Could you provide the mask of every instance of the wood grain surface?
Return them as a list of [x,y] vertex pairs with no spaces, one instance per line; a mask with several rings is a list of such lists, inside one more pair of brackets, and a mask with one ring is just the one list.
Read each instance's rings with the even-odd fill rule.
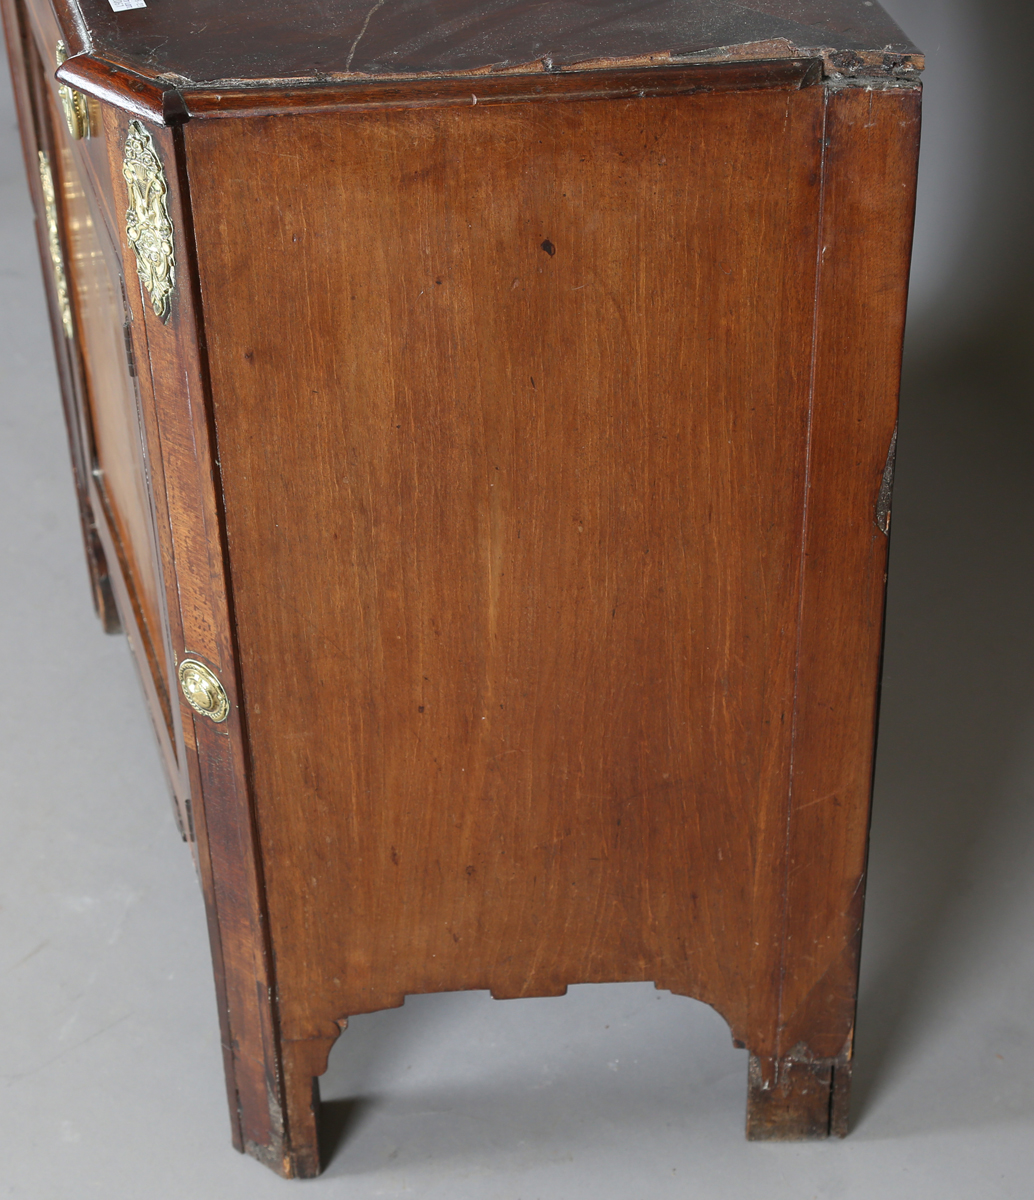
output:
[[[846,1131],[887,543],[876,513],[895,420],[918,137],[919,87],[899,77],[912,50],[875,5],[760,4],[448,5],[334,5],[339,20],[315,50],[305,4],[285,35],[282,11],[191,0],[173,18],[159,6],[116,15],[95,0],[83,5],[96,45],[61,69],[102,99],[91,141],[65,144],[46,65],[49,42],[70,17],[1,0],[15,44],[28,163],[44,144],[69,182],[61,228],[77,283],[75,343],[59,346],[86,530],[95,522],[94,586],[104,562],[131,638],[149,632],[153,711],[165,680],[163,744],[207,898],[234,1142],[286,1176],[319,1171],[317,1078],[348,1016],[399,1004],[412,993],[484,987],[500,998],[560,994],[572,983],[641,979],[712,1004],[751,1053],[747,1136],[796,1140]],[[131,113],[148,118],[168,180],[179,278],[166,324],[139,291],[125,234],[121,157]],[[217,725],[174,699],[176,663],[187,655],[208,664],[228,692],[230,717]],[[123,300],[137,376],[103,339],[118,297],[89,295],[84,228]],[[282,76],[241,92],[204,86],[231,67]],[[668,51],[758,59],[763,44],[771,61],[666,66]],[[190,49],[193,75],[157,81],[152,77]],[[459,79],[368,79],[484,71],[471,91]],[[641,56],[637,71],[591,66]],[[882,66],[869,52],[876,36],[891,49]],[[150,580],[139,546],[158,550]]]
[[[186,136],[258,818],[286,1038],[310,1037],[315,1013],[329,1031],[334,1018],[400,1003],[407,992],[489,987],[498,996],[555,994],[574,981],[648,978],[719,1004],[735,1031],[745,1032],[754,970],[751,893],[774,868],[761,846],[770,827],[785,833],[803,499],[818,220],[821,90],[706,98],[386,113],[372,117],[187,125]],[[245,212],[260,238],[229,237],[228,216]],[[241,169],[255,140],[265,147],[261,174]]]
[[[343,1016],[400,1002],[409,991],[488,987],[496,996],[547,995],[584,980],[643,978],[713,1003],[762,1061],[849,1059],[856,960],[855,917],[864,852],[883,565],[872,519],[893,418],[909,193],[868,184],[868,225],[849,224],[844,259],[875,257],[898,276],[861,337],[841,335],[828,365],[816,306],[820,250],[829,256],[821,152],[828,91],[811,89],[547,106],[188,126],[186,130],[252,762],[284,1044],[330,1043]],[[831,640],[862,626],[846,685],[859,701],[832,717],[833,736],[856,746],[837,778],[852,794],[845,825],[814,811],[789,827],[795,698],[813,619]],[[815,437],[825,504],[849,475],[856,498],[835,536],[825,529],[832,607],[801,608],[801,580],[817,579],[801,548]],[[812,922],[818,949],[794,961],[787,945],[787,907],[809,838],[831,838],[816,886],[830,892]],[[841,372],[853,372],[883,354],[883,382],[855,400],[873,431],[864,444],[811,423],[834,403]],[[866,137],[913,149],[915,129],[895,116],[916,92],[856,92],[831,106],[889,115]],[[265,234],[245,243],[229,234],[241,211]],[[813,667],[820,684],[844,676],[843,658]],[[244,168],[254,142],[266,149],[261,178]],[[848,1002],[823,1007],[822,979]],[[788,1014],[800,1025],[800,1044],[786,1043]]]
[[877,523],[876,505],[895,430],[919,143],[920,99],[919,89],[844,88],[828,92],[822,216],[822,265],[816,299],[813,406],[790,804],[783,962],[780,974],[779,1058],[784,1062],[830,1062],[834,1068],[831,1130],[846,1133],[847,1091],[852,1051],[886,574],[887,536]]
[[[712,1002],[776,1080],[784,1061],[815,1062],[831,1096],[833,1065],[849,1063],[883,582],[883,538],[873,519],[894,413],[912,192],[883,184],[880,169],[914,173],[917,92],[786,88],[717,95],[187,125],[185,139],[195,216],[254,789],[286,1059],[297,1046],[314,1074],[344,1018],[428,990],[489,987],[496,997],[553,994],[575,981],[642,979]],[[231,233],[242,212],[261,235],[244,242]],[[246,169],[253,144],[264,146],[262,175]],[[822,164],[823,131],[845,150]],[[842,294],[848,278],[865,280],[855,303]],[[792,1088],[784,1107],[801,1126]]]

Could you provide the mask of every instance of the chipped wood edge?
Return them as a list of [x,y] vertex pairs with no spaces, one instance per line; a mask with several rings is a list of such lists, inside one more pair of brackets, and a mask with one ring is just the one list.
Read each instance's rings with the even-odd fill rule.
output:
[[173,126],[193,117],[211,117],[229,113],[236,116],[278,109],[331,108],[349,104],[349,89],[357,85],[395,85],[401,93],[432,81],[444,84],[544,76],[558,77],[613,71],[814,62],[820,64],[821,77],[831,81],[878,83],[917,81],[926,64],[923,54],[909,52],[837,50],[827,46],[801,46],[781,38],[691,52],[668,51],[628,57],[590,59],[558,65],[548,56],[524,63],[447,72],[377,73],[346,71],[294,77],[268,77],[197,80],[171,73],[152,73],[138,64],[94,52],[81,30],[69,39],[78,50],[57,69],[57,78],[67,85],[160,126]]

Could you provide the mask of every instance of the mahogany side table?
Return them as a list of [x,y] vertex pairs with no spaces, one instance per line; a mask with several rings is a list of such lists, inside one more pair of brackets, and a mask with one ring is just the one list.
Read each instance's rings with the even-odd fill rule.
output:
[[348,1016],[400,1004],[408,993],[479,988],[501,998],[562,994],[570,983],[641,980],[713,1004],[750,1055],[748,1137],[818,1138],[846,1131],[881,639],[898,384],[917,157],[922,58],[878,5],[862,0],[556,0],[265,0],[3,0],[94,598],[105,629],[128,634],[208,908],[234,1143],[288,1177],[319,1172],[317,1079]]

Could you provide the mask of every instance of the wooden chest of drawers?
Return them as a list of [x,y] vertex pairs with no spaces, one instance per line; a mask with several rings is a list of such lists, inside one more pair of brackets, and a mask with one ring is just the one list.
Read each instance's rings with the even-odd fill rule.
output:
[[917,152],[921,58],[877,6],[855,2],[679,3],[298,3],[3,0],[95,601],[106,629],[129,635],[208,909],[235,1144],[288,1176],[318,1172],[316,1080],[346,1019],[428,991],[487,988],[498,998],[560,994],[572,983],[644,979],[715,1006],[750,1053],[748,1136],[814,1138],[846,1131],[899,371]]

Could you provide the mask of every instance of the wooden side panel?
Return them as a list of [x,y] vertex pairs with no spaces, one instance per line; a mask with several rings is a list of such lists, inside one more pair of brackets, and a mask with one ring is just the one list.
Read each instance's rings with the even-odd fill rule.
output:
[[[400,1003],[406,993],[488,987],[498,997],[561,993],[571,982],[642,979],[712,1002],[751,1051],[748,1135],[767,1138],[820,1137],[846,1128],[886,551],[875,508],[894,426],[918,132],[919,88],[900,85],[912,52],[826,55],[826,65],[881,74],[869,87],[819,86],[807,62],[654,70],[674,44],[639,45],[620,22],[594,29],[650,70],[613,72],[610,51],[593,57],[563,12],[531,39],[544,74],[504,75],[467,96],[465,82],[252,91],[237,103],[195,88],[190,114],[225,119],[151,130],[168,176],[179,280],[168,323],[158,320],[133,275],[120,166],[129,116],[91,100],[94,138],[76,146],[65,139],[50,64],[60,31],[50,4],[3,0],[31,176],[44,149],[58,186],[56,241],[41,237],[45,268],[61,242],[73,306],[55,332],[95,596],[109,628],[121,610],[189,828],[184,770],[196,805],[197,859],[208,907],[235,1142],[286,1175],[318,1171],[314,1081],[345,1016]],[[347,2],[345,71],[386,75],[481,69],[482,46]],[[160,124],[188,117],[176,90],[85,55],[79,62],[95,93]],[[221,677],[232,707],[224,725],[194,714],[174,692],[175,662],[189,654]],[[188,46],[222,62],[240,40],[214,19],[207,42]],[[520,57],[523,33],[471,9],[472,19]],[[302,55],[311,72],[310,28],[263,52]],[[858,25],[819,23],[861,37],[879,12]]]
[[782,989],[780,1055],[808,1059],[850,1061],[862,912],[886,571],[887,535],[876,525],[877,498],[895,429],[915,195],[921,92],[915,88],[831,90],[827,117],[822,264],[816,332],[815,383],[789,849],[787,937]]
[[714,1003],[739,1036],[773,1052],[778,978],[819,202],[822,89],[189,124],[185,127],[255,793],[285,1040],[334,1036],[334,1018],[399,1003],[407,992],[489,987],[498,996],[561,993],[570,982],[644,978]]

